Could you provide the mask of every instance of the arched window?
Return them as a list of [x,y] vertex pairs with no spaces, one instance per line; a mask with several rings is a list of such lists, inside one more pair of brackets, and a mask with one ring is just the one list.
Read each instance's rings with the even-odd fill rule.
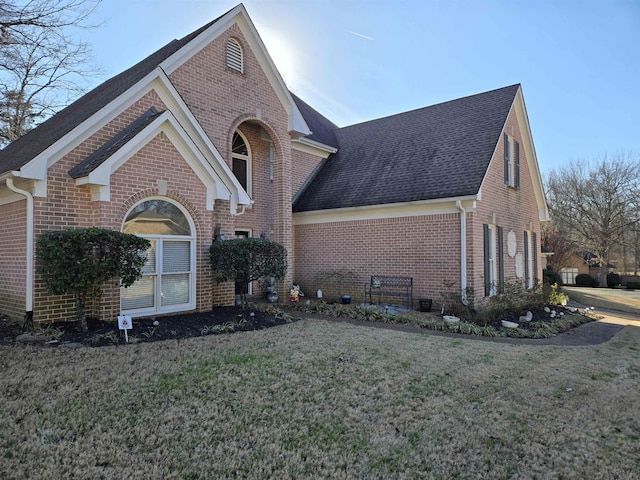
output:
[[195,308],[195,229],[189,216],[180,206],[164,199],[153,198],[144,200],[133,207],[129,212],[123,224],[123,232],[135,234],[148,239],[152,245],[146,253],[147,261],[143,269],[143,276],[130,287],[121,289],[121,308],[124,313],[137,316],[186,310]]
[[246,139],[241,132],[237,131],[233,134],[232,147],[232,169],[234,174],[246,192],[251,196],[251,156]]
[[230,38],[227,42],[226,57],[226,63],[227,67],[236,71],[243,74],[243,51],[239,41],[234,38]]

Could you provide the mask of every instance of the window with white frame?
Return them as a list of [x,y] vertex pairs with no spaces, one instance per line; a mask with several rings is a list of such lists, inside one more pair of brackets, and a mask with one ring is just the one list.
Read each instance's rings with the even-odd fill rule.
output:
[[505,184],[513,188],[520,189],[520,152],[519,143],[511,136],[504,132],[504,180]]
[[241,45],[239,41],[235,38],[231,38],[227,41],[226,56],[226,63],[227,67],[240,73],[243,73],[243,50]]
[[251,156],[247,140],[241,132],[237,131],[233,134],[232,147],[232,170],[241,185],[250,196],[251,194],[252,187],[251,182]]
[[576,267],[565,267],[561,269],[561,273],[562,283],[565,285],[574,285],[576,282],[576,278],[579,273],[579,269]]
[[138,316],[187,310],[195,308],[195,229],[189,216],[180,206],[164,199],[152,198],[140,202],[130,210],[123,225],[123,232],[135,234],[149,240],[151,245],[146,254],[147,261],[143,269],[143,276],[129,287],[121,289],[121,309],[123,313]]

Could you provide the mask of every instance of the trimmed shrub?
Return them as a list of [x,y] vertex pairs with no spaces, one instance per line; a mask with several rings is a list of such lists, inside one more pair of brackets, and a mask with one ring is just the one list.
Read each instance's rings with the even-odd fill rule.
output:
[[636,289],[640,289],[640,281],[628,281],[626,287],[628,289],[634,290]]
[[36,252],[40,273],[49,292],[55,295],[72,294],[76,303],[76,317],[83,331],[88,331],[85,310],[86,301],[99,295],[101,285],[110,280],[119,278],[122,287],[129,287],[142,276],[142,269],[146,261],[145,251],[151,246],[149,241],[135,235],[107,229],[92,227],[91,228],[71,229],[45,232],[38,238]]
[[560,274],[550,269],[543,269],[543,283],[546,285],[551,285],[555,284],[562,287],[562,278]]
[[612,272],[611,272],[607,274],[607,286],[613,288],[621,285],[621,278],[619,274]]
[[575,282],[576,282],[576,286],[589,287],[594,287],[598,286],[598,282],[595,278],[588,274],[577,274]]

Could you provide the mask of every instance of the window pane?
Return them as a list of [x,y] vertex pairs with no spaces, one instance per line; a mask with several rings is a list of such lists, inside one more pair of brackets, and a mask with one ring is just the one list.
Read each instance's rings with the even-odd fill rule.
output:
[[156,272],[156,240],[150,240],[151,245],[149,249],[145,252],[146,258],[146,262],[142,270],[143,274],[151,274]]
[[242,137],[236,132],[233,137],[232,144],[232,153],[241,155],[248,156],[248,149]]
[[144,308],[154,308],[154,294],[155,276],[144,276],[138,280],[132,285],[129,288],[121,288],[122,310],[126,311]]
[[164,235],[190,235],[191,233],[188,220],[179,208],[171,203],[163,200],[156,199],[142,202],[133,209],[128,216],[125,222],[123,230],[124,233]]
[[177,275],[162,275],[162,297],[161,302],[162,306],[185,304],[189,303],[189,274],[181,274]]
[[247,161],[242,159],[237,158],[233,158],[233,172],[239,182],[246,191],[247,189]]
[[163,273],[168,272],[188,272],[191,270],[190,263],[190,241],[163,241]]

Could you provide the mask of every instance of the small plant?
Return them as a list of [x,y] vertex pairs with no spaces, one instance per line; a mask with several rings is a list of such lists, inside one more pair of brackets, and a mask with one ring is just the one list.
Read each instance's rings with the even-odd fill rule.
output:
[[148,339],[150,339],[154,336],[156,332],[156,328],[154,327],[150,328],[145,332],[141,334]]
[[136,344],[141,342],[141,339],[135,336],[129,336],[128,339],[128,343],[132,344]]
[[96,335],[91,338],[91,343],[98,345],[104,343],[108,343],[116,345],[119,343],[119,335],[114,331]]
[[33,324],[31,328],[31,332],[37,335],[41,335],[45,336],[50,337],[57,340],[61,338],[64,332],[61,328],[54,327],[50,324],[43,325],[41,324]]
[[547,298],[547,303],[554,305],[560,305],[565,306],[567,303],[569,298],[567,294],[564,293],[558,284],[552,284],[550,285],[545,285],[544,289],[545,291],[545,295]]

